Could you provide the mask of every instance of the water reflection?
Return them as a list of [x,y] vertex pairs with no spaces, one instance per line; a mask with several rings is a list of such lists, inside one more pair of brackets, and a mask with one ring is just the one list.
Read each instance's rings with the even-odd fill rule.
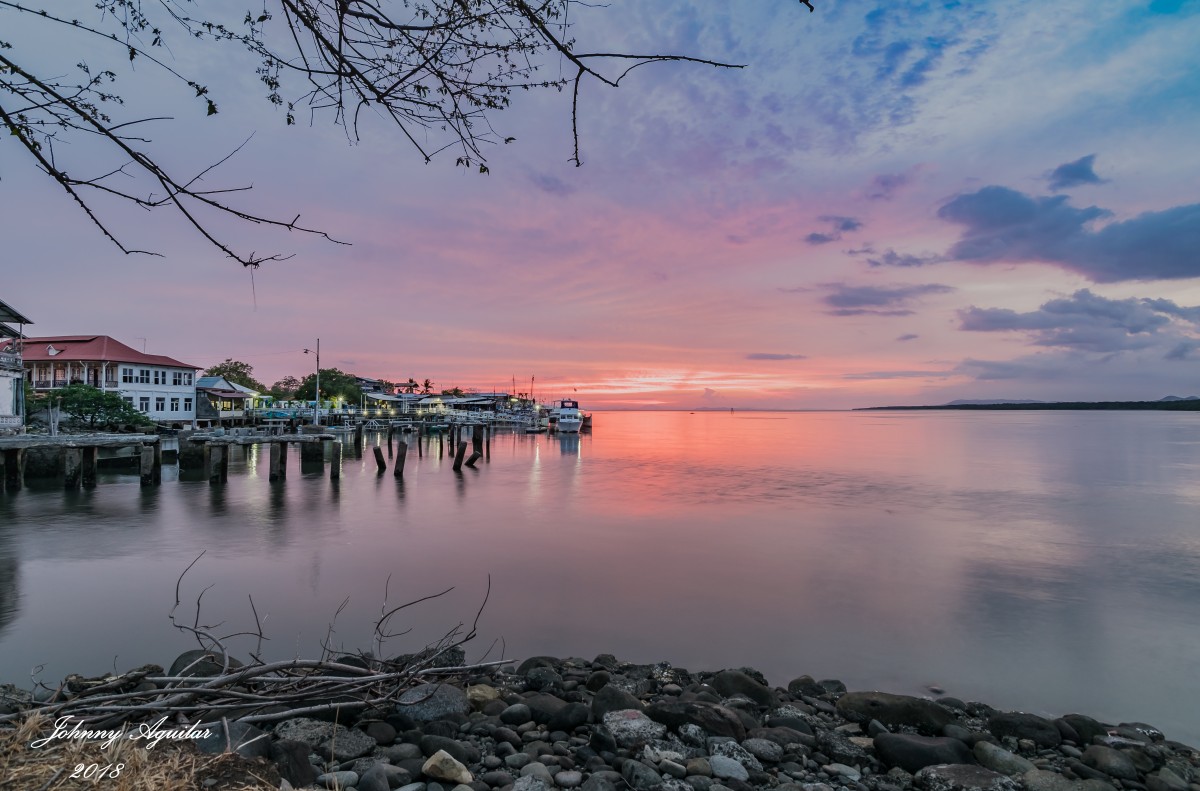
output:
[[[1102,717],[1151,721],[1175,738],[1200,742],[1200,727],[1180,703],[1200,696],[1192,666],[1200,651],[1200,533],[1196,527],[1199,427],[1189,415],[1043,413],[690,415],[685,413],[605,413],[593,435],[495,435],[490,458],[455,475],[441,436],[408,455],[403,479],[377,475],[372,451],[343,454],[340,478],[331,479],[325,464],[288,456],[288,478],[269,484],[257,450],[234,455],[226,485],[183,479],[153,490],[140,490],[135,476],[113,476],[86,493],[31,489],[0,500],[0,559],[0,598],[0,678],[17,678],[42,661],[54,676],[146,662],[170,662],[175,636],[162,626],[179,572],[203,549],[208,552],[192,573],[208,610],[236,621],[251,594],[284,656],[314,648],[345,597],[351,601],[338,617],[339,641],[369,649],[372,623],[385,599],[394,604],[455,585],[455,594],[404,613],[413,632],[395,651],[414,649],[475,612],[490,573],[494,591],[482,623],[480,650],[502,635],[514,656],[614,654],[637,661],[669,660],[695,669],[755,665],[778,684],[803,673],[914,694],[933,681],[961,697],[1051,714],[1075,710]],[[129,627],[98,635],[90,624],[111,623],[115,611]]]

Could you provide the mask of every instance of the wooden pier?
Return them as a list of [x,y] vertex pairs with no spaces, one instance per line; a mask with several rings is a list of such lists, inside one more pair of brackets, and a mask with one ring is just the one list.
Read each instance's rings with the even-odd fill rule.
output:
[[161,484],[162,446],[159,435],[135,434],[103,434],[99,435],[62,435],[54,436],[22,435],[0,438],[0,477],[3,481],[3,489],[11,493],[23,489],[24,483],[27,450],[61,448],[64,481],[66,489],[76,489],[81,486],[90,488],[96,484],[97,457],[99,448],[115,448],[132,447],[140,449],[138,454],[141,485],[146,486]]
[[[327,447],[331,456],[330,479],[341,478],[343,441],[352,442],[354,456],[363,456],[365,424],[359,423],[351,428],[333,433],[320,426],[303,426],[297,434],[263,434],[248,429],[231,432],[180,432],[177,438],[180,470],[194,473],[198,468],[210,485],[227,482],[231,448],[236,446],[263,445],[269,446],[269,482],[286,480],[289,446],[297,444],[302,465],[324,465]],[[162,483],[163,436],[146,434],[99,434],[95,435],[23,435],[0,438],[0,491],[17,492],[25,485],[26,451],[38,449],[61,449],[61,468],[65,489],[96,486],[99,449],[134,448],[143,487]],[[490,460],[490,446],[495,427],[480,423],[448,424],[444,430],[432,430],[428,423],[386,425],[387,459],[395,458],[393,474],[402,481],[409,447],[415,443],[418,458],[422,458],[436,435],[438,458],[449,449],[453,470],[460,474],[463,466],[474,468],[479,459]],[[388,465],[380,446],[373,449],[380,475],[386,472]],[[398,439],[402,432],[416,434],[411,442]],[[174,445],[177,437],[165,437]]]
[[292,435],[224,435],[196,434],[180,437],[181,466],[184,465],[185,443],[201,446],[200,451],[204,476],[212,484],[223,483],[228,479],[229,447],[265,444],[270,446],[269,481],[275,482],[286,478],[288,446],[292,444],[299,445],[301,462],[324,462],[325,443],[330,443],[334,457],[331,466],[331,478],[340,478],[342,443],[331,433],[305,433]]

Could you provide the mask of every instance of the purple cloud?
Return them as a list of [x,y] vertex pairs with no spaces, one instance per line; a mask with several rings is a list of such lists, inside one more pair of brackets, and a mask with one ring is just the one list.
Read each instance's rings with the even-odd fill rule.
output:
[[977,192],[956,197],[938,209],[938,217],[964,227],[962,237],[950,249],[949,258],[975,263],[1015,263],[1036,261],[1056,265],[1080,273],[1097,282],[1111,282],[1190,278],[1200,276],[1200,204],[1183,205],[1161,211],[1146,213],[1093,230],[1092,222],[1112,216],[1110,211],[1097,207],[1078,208],[1070,205],[1066,196],[1032,197],[1002,186],[987,186]]
[[1106,183],[1094,171],[1093,167],[1096,155],[1092,154],[1083,157],[1075,161],[1058,166],[1047,177],[1051,191],[1058,191],[1085,184],[1097,184]]
[[895,316],[910,315],[914,312],[908,307],[921,296],[948,293],[956,290],[951,287],[939,284],[921,284],[886,286],[852,286],[844,284],[828,284],[824,287],[831,291],[823,299],[825,304],[835,309],[829,313],[836,316],[846,316],[870,314],[874,315]]
[[808,359],[806,355],[779,353],[751,353],[744,356],[748,360],[760,360],[773,361],[796,360]]

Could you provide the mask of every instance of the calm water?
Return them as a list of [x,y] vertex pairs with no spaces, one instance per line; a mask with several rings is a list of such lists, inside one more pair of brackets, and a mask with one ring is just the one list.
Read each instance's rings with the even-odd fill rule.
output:
[[[462,620],[469,625],[491,579],[492,589],[470,657],[591,656],[603,652],[701,670],[751,664],[779,685],[800,674],[840,678],[850,686],[919,694],[933,683],[955,696],[1051,715],[1076,711],[1107,719],[1148,720],[1174,738],[1200,744],[1200,416],[1163,413],[599,413],[594,434],[577,437],[498,435],[488,464],[456,477],[448,460],[410,453],[404,485],[376,476],[373,456],[344,459],[342,479],[300,472],[294,451],[287,483],[271,486],[257,450],[234,462],[227,486],[176,480],[142,491],[133,476],[108,475],[94,491],[66,494],[56,487],[0,497],[0,679],[23,683],[37,664],[45,681],[170,660],[191,644],[167,622],[178,575],[202,550],[206,553],[184,579],[181,594],[189,613],[203,588],[201,620],[230,633],[253,626],[249,596],[264,621],[267,659],[314,654],[321,639],[349,648],[373,649],[372,626],[382,609],[454,586],[443,598],[404,611],[384,654],[415,650]],[[235,654],[253,647],[234,639]]]

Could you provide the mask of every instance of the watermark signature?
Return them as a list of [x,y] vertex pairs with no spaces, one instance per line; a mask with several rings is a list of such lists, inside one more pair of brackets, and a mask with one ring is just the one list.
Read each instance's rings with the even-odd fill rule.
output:
[[172,728],[164,727],[169,720],[165,716],[153,723],[143,723],[130,730],[123,726],[117,729],[87,729],[82,721],[68,715],[60,718],[54,722],[54,729],[50,735],[30,742],[30,747],[35,750],[60,740],[99,741],[103,749],[108,749],[119,740],[144,741],[146,749],[152,749],[162,740],[175,741],[210,737],[213,733],[206,728],[200,728],[193,724],[183,728]]

